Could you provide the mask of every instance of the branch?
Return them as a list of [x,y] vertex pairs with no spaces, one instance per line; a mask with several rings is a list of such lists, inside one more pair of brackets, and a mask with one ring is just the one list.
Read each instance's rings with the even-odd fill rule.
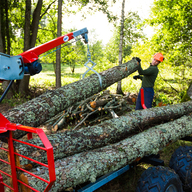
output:
[[55,0],[51,3],[50,3],[45,11],[41,16],[40,14],[40,21],[42,18],[47,12],[50,8],[52,4],[53,4],[57,1]]

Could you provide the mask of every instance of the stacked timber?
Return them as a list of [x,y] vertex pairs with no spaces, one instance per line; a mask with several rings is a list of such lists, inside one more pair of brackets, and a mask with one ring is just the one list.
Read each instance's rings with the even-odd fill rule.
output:
[[[76,130],[71,130],[63,132],[55,133],[47,136],[53,147],[55,160],[59,159],[76,154],[81,152],[103,147],[104,146],[118,142],[126,138],[144,131],[155,124],[160,124],[164,122],[168,122],[188,114],[192,112],[192,101],[188,101],[180,104],[155,108],[144,110],[139,110],[131,112],[124,116],[105,121],[97,125],[86,127]],[[34,151],[34,149],[29,146],[24,145],[20,143],[14,143],[15,148],[21,155],[25,155],[29,157],[32,157],[36,160],[40,160],[42,163],[47,161],[45,152],[41,150]],[[39,146],[43,147],[41,140],[37,138],[33,138],[35,139],[27,141],[31,144],[35,144]],[[29,164],[27,160],[23,159],[21,162],[22,165]]]
[[[100,97],[99,93],[112,84],[128,76],[137,70],[137,61],[133,59],[127,63],[100,73],[102,81],[102,88],[99,81],[98,76],[94,74],[87,78],[60,88],[53,91],[49,91],[37,98],[9,111],[5,115],[11,122],[36,127],[54,119],[55,115],[59,115],[57,121],[57,127],[59,129],[61,117],[67,120],[64,111],[68,111],[68,115],[73,114],[75,108],[76,115],[85,110],[90,112],[81,119],[82,123],[88,114],[95,113],[103,108],[110,112],[113,118],[96,125],[84,127],[80,127],[62,132],[61,131],[47,136],[53,147],[55,163],[56,181],[50,191],[61,191],[69,187],[74,187],[87,181],[94,182],[100,176],[120,168],[126,165],[138,160],[147,155],[156,154],[165,146],[192,133],[192,129],[191,125],[192,121],[192,101],[185,102],[179,104],[129,112],[123,116],[118,116],[114,110],[116,105],[112,105],[115,95],[111,98],[104,99]],[[21,143],[14,143],[17,153],[30,157],[43,163],[47,162],[46,154],[40,150],[35,150],[29,146],[25,146]],[[47,168],[38,166],[26,159],[20,157],[18,165],[24,168],[30,168],[32,173],[49,181],[49,176]],[[26,173],[19,173],[21,180],[35,188],[39,191],[44,191],[47,184]],[[27,142],[40,146],[44,146],[37,137]],[[14,138],[21,138],[24,134],[18,131],[14,134]],[[122,107],[124,102],[118,102],[117,108]],[[79,106],[84,106],[82,111],[78,111]],[[31,191],[22,186],[22,191]],[[88,101],[88,106],[85,101]],[[91,96],[92,100],[89,100]]]
[[[54,192],[57,191],[61,191],[69,187],[74,187],[78,185],[87,181],[94,182],[96,178],[100,176],[108,173],[118,169],[139,159],[147,155],[156,154],[160,150],[167,145],[180,139],[192,133],[192,115],[185,115],[173,121],[163,124],[155,126],[145,131],[129,137],[114,144],[110,144],[104,147],[79,153],[62,159],[55,160],[56,181],[52,187],[50,191]],[[24,181],[26,181],[32,186],[36,186],[37,190],[42,191],[46,188],[46,184],[38,180],[31,176],[25,174],[20,178]],[[47,170],[42,167],[38,167],[31,170],[31,172],[45,179],[49,179]]]
[[[41,125],[46,121],[58,114],[60,112],[70,107],[75,103],[79,101],[83,100],[91,96],[100,92],[116,82],[117,82],[128,76],[137,70],[138,66],[137,64],[137,60],[133,58],[133,59],[124,64],[109,69],[100,73],[99,72],[102,82],[101,86],[98,76],[95,74],[93,74],[88,77],[81,80],[64,86],[55,90],[50,90],[40,96],[17,107],[8,111],[7,113],[3,114],[9,121],[15,123],[33,127],[37,127]],[[18,131],[14,134],[15,138],[20,138],[23,136],[22,133]]]

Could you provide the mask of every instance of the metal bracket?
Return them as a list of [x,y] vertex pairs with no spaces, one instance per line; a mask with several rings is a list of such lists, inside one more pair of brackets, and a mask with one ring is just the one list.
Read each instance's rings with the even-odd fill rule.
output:
[[164,166],[164,161],[158,158],[160,157],[158,153],[157,155],[153,155],[145,156],[145,157],[141,159],[141,162],[147,163],[153,165],[154,166],[158,166],[159,165]]
[[[102,81],[101,77],[99,73],[92,68],[97,65],[96,64],[96,63],[91,60],[91,54],[89,50],[89,46],[87,43],[87,53],[88,61],[83,65],[86,66],[88,69],[82,76],[83,79],[85,76],[90,70],[97,74],[97,75],[99,79],[101,89],[102,87]],[[90,63],[94,64],[90,67],[86,64]]]
[[6,54],[0,53],[0,65],[1,63],[0,72],[0,79],[3,80],[8,80],[23,79],[24,73],[24,66],[23,61],[21,56],[11,56]]
[[88,42],[88,34],[87,36],[88,32],[87,28],[83,28],[83,29],[73,32],[73,34],[74,38],[80,35],[83,37],[85,43],[87,44]]
[[116,171],[114,171],[103,176],[98,179],[95,183],[91,183],[87,185],[81,189],[78,190],[78,192],[92,192],[99,188],[110,181],[121,175],[127,171],[131,168],[129,165],[126,165],[126,166]]

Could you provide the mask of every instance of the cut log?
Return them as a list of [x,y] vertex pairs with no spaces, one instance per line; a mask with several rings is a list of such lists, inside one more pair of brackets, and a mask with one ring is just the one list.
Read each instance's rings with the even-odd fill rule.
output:
[[[130,163],[147,155],[156,154],[164,147],[172,142],[174,142],[192,133],[192,116],[191,115],[187,116],[184,116],[174,121],[173,121],[153,127],[145,131],[135,135],[131,137],[114,144],[101,148],[86,152],[84,152],[59,160],[55,161],[56,181],[50,191],[55,192],[64,190],[65,188],[77,186],[79,184],[89,181],[94,182],[97,177],[108,173],[118,169]],[[45,188],[45,184],[26,174],[25,175],[26,179],[29,184],[41,191]],[[48,175],[47,170],[42,167],[39,167],[31,170],[31,172],[48,180]]]
[[[172,120],[180,117],[191,112],[192,112],[192,100],[187,102],[170,106],[165,106],[161,107],[142,110],[136,110],[138,111],[128,113],[127,116],[120,116],[120,117],[105,121],[101,124],[90,127],[85,127],[78,130],[74,130],[68,131],[61,133],[57,133],[47,136],[53,147],[55,160],[63,158],[83,151],[87,151],[92,149],[99,148],[108,144],[117,142],[133,134],[139,133],[144,130],[146,126],[148,127],[153,124],[158,124]],[[46,156],[43,150],[36,151],[29,146],[25,146],[19,143],[15,143],[14,145],[18,152],[23,155],[33,158],[42,162],[46,162],[47,160]],[[31,144],[42,146],[41,140],[33,138],[35,139],[27,141]],[[26,164],[30,163],[27,160],[23,159],[20,164]]]
[[[89,97],[105,89],[116,82],[128,76],[137,70],[138,65],[136,59],[133,59],[122,65],[114,67],[100,73],[101,78],[102,82],[102,87],[101,87],[98,76],[95,73],[86,78],[76,82],[67,85],[62,87],[55,90],[51,90],[34,99],[27,102],[17,107],[12,109],[3,115],[10,121],[14,123],[20,124],[33,127],[37,127],[42,124],[47,120],[59,113],[61,111],[71,106],[75,103],[81,100]],[[21,138],[20,132],[17,131],[14,135],[15,138]]]
[[99,100],[90,102],[90,106],[94,109],[97,107],[99,107],[104,105],[109,101],[107,99],[103,100],[105,99],[101,100]]

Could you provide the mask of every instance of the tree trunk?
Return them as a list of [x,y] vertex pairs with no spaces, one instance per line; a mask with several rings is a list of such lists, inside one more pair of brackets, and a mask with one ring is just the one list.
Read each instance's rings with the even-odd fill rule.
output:
[[184,102],[192,99],[192,81],[189,85],[189,86],[182,99],[181,102]]
[[[62,159],[56,161],[55,164],[56,180],[50,191],[51,192],[61,191],[65,189],[65,188],[77,186],[77,185],[88,181],[95,182],[96,178],[103,175],[116,170],[141,158],[145,156],[153,154],[157,154],[162,148],[166,146],[170,143],[174,142],[192,133],[192,127],[191,129],[192,120],[192,116],[183,116],[177,120],[156,126],[151,128],[144,132],[140,133],[114,144],[101,148],[90,151],[84,152]],[[37,190],[42,191],[45,189],[46,184],[42,182],[36,180],[35,178],[25,174],[25,177],[31,186],[36,187]],[[48,176],[47,169],[42,167],[37,168],[30,171],[35,174],[48,180]]]
[[0,52],[4,52],[3,38],[2,31],[2,27],[3,29],[2,25],[2,21],[3,7],[3,3],[1,3],[0,6]]
[[35,45],[37,37],[39,23],[41,16],[40,18],[43,1],[42,0],[38,0],[37,6],[36,7],[33,13],[33,18],[31,26],[31,33],[30,44],[31,48],[34,47],[35,47]]
[[[61,86],[61,45],[57,47],[56,56],[56,88],[62,87]],[[57,28],[57,37],[60,37],[61,35],[62,19],[62,0],[58,0],[58,13]]]
[[[101,124],[90,127],[84,127],[79,130],[75,130],[58,133],[47,136],[53,147],[55,160],[59,159],[85,151],[92,149],[103,147],[103,146],[117,142],[132,135],[143,131],[151,125],[157,124],[173,120],[182,116],[188,114],[192,112],[192,101],[184,103],[170,106],[166,106],[157,108],[153,108],[144,110],[138,110],[134,112],[131,112],[124,116],[110,120],[105,121]],[[17,150],[21,155],[25,155],[33,158],[42,162],[46,162],[47,160],[45,151],[39,150],[34,152],[34,149],[29,146],[20,144],[21,143],[15,143],[14,145]],[[38,138],[31,140],[27,142],[36,145],[44,147],[41,142]],[[21,164],[26,164],[31,163],[24,159],[23,158]]]
[[137,62],[134,58],[128,62],[120,66],[117,66],[102,72],[100,74],[102,81],[102,87],[100,87],[100,82],[98,76],[95,74],[76,82],[67,85],[53,91],[52,90],[48,91],[40,96],[17,107],[12,109],[3,115],[11,121],[11,122],[25,125],[33,127],[36,127],[42,124],[49,119],[57,114],[61,111],[73,105],[77,102],[81,100],[89,97],[105,89],[116,82],[126,77],[131,74],[137,70]]
[[10,39],[10,26],[9,28],[10,23],[8,11],[9,9],[8,5],[8,1],[4,1],[5,3],[5,5],[4,10],[5,8],[6,23],[5,22],[6,28],[5,28],[7,39],[6,40],[7,42],[6,53],[10,55],[11,44]]
[[[122,63],[122,57],[123,53],[122,55],[123,49],[123,45],[124,29],[124,14],[125,4],[125,0],[122,1],[122,6],[121,21],[121,26],[120,37],[119,52],[119,65],[123,64]],[[116,92],[117,94],[121,94],[124,95],[124,94],[122,90],[121,81],[119,81],[117,85],[117,89]]]
[[30,45],[30,27],[31,11],[31,0],[26,0],[26,5],[25,14],[25,18],[24,33],[24,51],[25,51],[31,48]]
[[[41,11],[42,5],[42,0],[38,0],[37,5],[33,13],[32,22],[31,24],[31,0],[26,0],[26,4],[25,19],[24,36],[24,51],[25,51],[35,46],[38,30],[38,26],[39,24]],[[17,81],[18,87],[19,87],[18,90],[20,93],[24,94],[28,93],[29,89],[30,75],[25,75],[23,79]]]

